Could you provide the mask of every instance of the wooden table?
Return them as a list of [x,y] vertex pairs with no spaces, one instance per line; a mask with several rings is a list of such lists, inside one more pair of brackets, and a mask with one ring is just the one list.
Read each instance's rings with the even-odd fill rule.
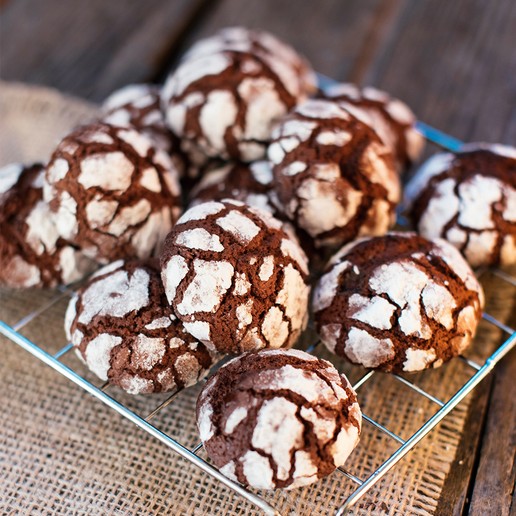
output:
[[[95,0],[0,0],[0,67],[2,79],[42,84],[99,102],[116,88],[136,81],[161,81],[185,49],[198,38],[211,34],[219,27],[240,24],[269,30],[289,42],[308,57],[318,71],[338,79],[377,86],[406,101],[421,119],[466,141],[482,140],[516,144],[516,2],[512,0],[417,0],[333,0],[215,0],[121,0],[117,1]],[[444,514],[506,515],[516,511],[516,499],[513,490],[516,473],[514,459],[516,410],[514,386],[516,362],[514,353],[501,363],[495,373],[477,389],[459,449],[440,501],[438,512]]]

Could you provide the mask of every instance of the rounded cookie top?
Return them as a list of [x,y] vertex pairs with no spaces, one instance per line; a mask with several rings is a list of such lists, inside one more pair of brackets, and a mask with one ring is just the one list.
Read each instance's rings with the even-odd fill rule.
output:
[[306,257],[297,243],[282,228],[281,223],[266,212],[247,206],[239,201],[226,200],[200,204],[186,211],[167,237],[161,255],[162,277],[167,297],[178,317],[183,321],[185,329],[208,346],[223,352],[239,352],[267,347],[288,347],[292,345],[306,325],[309,288],[306,282],[308,273]]
[[119,260],[100,269],[76,294],[70,301],[65,318],[65,329],[68,338],[76,348],[78,354],[98,377],[120,387],[131,394],[176,391],[194,384],[205,375],[218,357],[208,351],[204,345],[185,332],[181,322],[176,318],[167,302],[160,277],[158,260]]
[[482,289],[469,266],[455,248],[443,240],[430,241],[414,233],[390,233],[384,236],[362,239],[347,245],[333,257],[314,290],[312,304],[317,330],[322,340],[330,350],[368,368],[379,369],[390,372],[417,371],[430,367],[436,367],[462,352],[471,342],[481,315],[484,301]]
[[424,138],[415,128],[416,117],[407,105],[399,99],[393,98],[385,92],[372,87],[360,88],[353,84],[344,83],[333,85],[325,89],[320,97],[331,99],[373,128],[384,142],[392,151],[400,171],[409,168],[421,155],[425,142]]
[[180,149],[180,139],[167,127],[160,105],[160,87],[152,84],[131,84],[113,92],[103,103],[102,108],[103,113],[102,121],[115,126],[132,126],[153,141],[156,146],[166,151],[173,161],[176,169],[181,176],[184,174],[187,164],[185,155]]
[[190,201],[191,207],[204,202],[213,201],[220,201],[227,198],[241,201],[248,205],[265,210],[274,214],[276,210],[270,201],[269,197],[272,181],[272,170],[268,161],[257,161],[252,163],[232,162],[208,171],[197,185],[191,190]]
[[190,195],[191,201],[189,206],[192,207],[200,203],[228,199],[238,200],[250,206],[265,210],[281,220],[283,229],[294,239],[299,243],[313,266],[316,260],[320,259],[320,253],[314,247],[312,238],[303,231],[296,227],[284,217],[272,190],[272,170],[269,162],[264,160],[253,162],[248,164],[240,162],[225,163],[209,170],[192,190]]
[[231,361],[210,378],[200,394],[197,404],[197,423],[201,439],[210,458],[224,475],[243,484],[262,489],[295,488],[310,484],[331,473],[338,467],[342,466],[358,442],[361,429],[361,413],[355,393],[344,375],[340,375],[330,363],[298,350],[266,350],[255,353],[248,353]]
[[491,265],[510,265],[516,263],[516,148],[507,146],[483,144],[470,144],[463,147],[462,151],[456,154],[446,153],[435,155],[425,162],[408,185],[405,194],[409,215],[418,231],[428,238],[440,237],[447,240],[460,250],[472,266]]
[[400,184],[391,153],[373,130],[334,102],[314,99],[299,105],[277,125],[273,132],[273,139],[268,149],[268,156],[273,166],[273,191],[284,214],[312,237],[317,246],[335,246],[352,240],[360,235],[376,235],[385,233],[395,218],[395,208],[400,196]]
[[147,257],[158,247],[180,213],[178,173],[170,159],[165,152],[156,148],[148,138],[133,129],[100,123],[81,127],[64,138],[56,148],[47,167],[44,195],[52,210],[54,221],[61,236],[81,248],[85,254],[102,263],[125,257]]
[[258,58],[262,59],[282,81],[284,86],[293,97],[305,96],[316,91],[317,78],[310,64],[292,47],[272,34],[262,30],[245,28],[240,26],[223,28],[213,35],[196,42],[184,56],[184,60],[212,55],[221,51],[231,51],[239,53],[253,53]]
[[68,284],[81,278],[93,269],[95,263],[85,257],[75,248],[60,238],[57,229],[51,219],[49,206],[43,199],[43,190],[45,169],[42,164],[25,165],[14,163],[0,169],[0,285],[15,288],[42,287],[51,287],[61,284]]
[[246,161],[253,161],[263,158],[273,122],[315,90],[315,77],[309,66],[294,50],[268,33],[236,27],[222,30],[212,37],[200,41],[185,55],[181,64],[168,78],[162,91],[162,103],[169,126],[191,148],[197,148],[207,156]]

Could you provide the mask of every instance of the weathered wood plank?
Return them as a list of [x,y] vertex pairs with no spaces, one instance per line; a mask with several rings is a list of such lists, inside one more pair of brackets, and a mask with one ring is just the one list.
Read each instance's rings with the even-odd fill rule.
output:
[[514,106],[509,111],[510,115],[508,119],[504,133],[506,136],[506,141],[511,142],[516,142],[516,102],[514,102]]
[[48,0],[44,2],[32,2],[28,0],[17,0],[6,5],[0,16],[0,31],[2,37],[1,75],[3,79],[39,83],[95,100],[101,100],[112,90],[126,83],[152,79],[161,63],[189,22],[206,2],[205,0],[175,0],[171,2],[160,0],[106,2],[102,0],[82,0],[71,2]]
[[[506,397],[510,397],[513,389],[509,379],[498,377],[500,368],[508,361],[515,360],[516,356],[508,356],[475,390],[471,396],[468,412],[457,449],[440,496],[437,514],[445,516],[466,514],[471,501],[471,494],[478,482],[482,483],[485,479],[477,476],[478,465],[488,451],[482,445],[486,438],[484,434],[492,403],[494,389],[499,389]],[[509,319],[516,316],[516,289],[511,288],[505,281],[490,272],[483,274],[483,284],[485,288],[487,308],[492,315],[510,325],[515,323]],[[495,348],[481,345],[483,331],[489,324],[483,321],[479,336],[480,341],[468,355],[481,364]],[[507,435],[493,433],[488,439],[498,439],[495,446],[506,451],[511,446]],[[494,472],[493,476],[503,475],[503,462],[493,461],[490,465]],[[507,411],[504,415],[511,422],[516,420],[514,404],[508,403],[506,407]],[[503,332],[498,330],[498,336],[495,341],[496,347],[502,344],[508,336]]]
[[472,393],[471,408],[468,412],[463,431],[456,453],[454,461],[446,478],[435,515],[440,516],[461,516],[467,503],[468,495],[472,473],[476,464],[482,432],[484,425],[489,402],[489,396],[492,384],[492,378],[488,378]]
[[379,0],[350,0],[345,3],[333,0],[321,0],[315,3],[311,0],[298,0],[294,3],[290,0],[225,0],[211,10],[210,15],[189,33],[182,47],[183,51],[198,39],[212,34],[221,27],[240,25],[268,30],[292,45],[309,59],[318,71],[336,78],[343,78],[347,76],[354,65],[362,47],[378,28],[378,11],[383,12],[385,1]]
[[516,401],[513,394],[514,380],[516,373],[516,357],[510,357],[505,361],[501,363],[496,374],[492,395],[489,401],[486,429],[483,437],[479,463],[474,482],[469,509],[469,514],[474,515],[496,514],[502,516],[509,516],[516,475],[515,463],[516,431],[513,424],[516,419]]
[[164,67],[170,55],[175,52],[177,45],[188,31],[191,25],[197,22],[210,0],[187,0],[179,2],[167,2],[146,18],[140,26],[131,35],[123,46],[112,56],[95,85],[93,94],[94,98],[102,99],[111,91],[132,82],[143,82],[152,81]]
[[458,0],[454,2],[436,1],[411,2],[407,4],[390,44],[381,49],[369,71],[364,77],[364,83],[375,84],[406,100],[416,111],[420,118],[445,130],[464,140],[510,141],[510,136],[506,131],[514,104],[516,92],[516,53],[514,49],[514,28],[516,24],[516,4],[511,0],[502,0],[487,3],[480,0]]
[[[509,516],[516,478],[516,428],[514,424],[516,420],[516,399],[514,395],[514,380],[516,376],[516,355],[513,353],[501,362],[497,368],[493,383],[493,387],[489,401],[489,406],[485,428],[482,438],[479,461],[470,498],[469,515],[478,516],[489,514],[504,516]],[[516,314],[509,323],[513,327],[516,323]]]
[[383,48],[388,48],[392,38],[396,37],[399,24],[403,13],[406,8],[406,0],[387,0],[380,4],[373,17],[369,32],[362,45],[355,61],[345,79],[351,82],[359,84],[363,83],[365,77],[371,70],[379,53],[383,51]]

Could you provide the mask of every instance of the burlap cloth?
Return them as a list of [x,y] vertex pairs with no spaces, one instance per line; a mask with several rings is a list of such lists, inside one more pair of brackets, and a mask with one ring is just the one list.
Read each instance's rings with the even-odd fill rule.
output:
[[[196,514],[260,514],[253,505],[238,497],[146,434],[3,337],[0,341],[0,405],[2,412],[0,427],[0,514]],[[469,396],[444,422],[358,503],[353,512],[359,514],[433,514],[456,451],[470,401]],[[0,165],[15,160],[46,159],[59,136],[72,126],[95,116],[95,107],[50,90],[0,82]],[[409,437],[438,407],[387,375],[377,374],[358,391],[363,411],[403,438]],[[0,291],[0,319],[12,325],[32,311],[53,303],[20,331],[46,349],[55,351],[66,343],[61,323],[68,298],[64,295],[56,301],[57,291]],[[261,493],[284,515],[331,514],[354,489],[354,484],[337,472],[314,486],[290,492]],[[190,448],[198,442],[194,422],[193,409],[199,387],[185,391],[152,422]],[[398,445],[365,422],[362,439],[347,465],[350,472],[365,479]],[[410,376],[411,380],[442,400],[447,400],[473,373],[463,362],[456,360],[438,370]],[[484,277],[490,313],[505,321],[514,310],[514,290],[487,272]],[[483,321],[474,347],[467,353],[470,358],[482,360],[499,344],[502,333]],[[112,395],[143,415],[151,411],[164,397],[131,397],[111,388]],[[336,363],[354,382],[364,374],[364,369]],[[96,383],[71,352],[63,361]]]

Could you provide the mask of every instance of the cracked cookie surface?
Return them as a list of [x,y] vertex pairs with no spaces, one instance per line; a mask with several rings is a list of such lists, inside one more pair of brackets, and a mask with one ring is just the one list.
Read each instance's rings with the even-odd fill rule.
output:
[[45,181],[45,169],[42,164],[24,165],[16,163],[0,168],[0,284],[12,288],[51,287],[61,284],[67,284],[80,279],[95,268],[95,263],[87,258],[77,249],[61,238],[56,227],[52,222],[49,205],[43,199],[43,188]]
[[320,258],[318,253],[313,244],[311,237],[284,217],[281,211],[276,207],[278,203],[272,200],[274,193],[272,189],[272,169],[269,161],[263,160],[250,163],[235,162],[226,164],[209,170],[191,192],[191,201],[189,206],[192,207],[203,202],[216,201],[221,201],[225,199],[231,199],[240,201],[246,204],[269,212],[275,217],[281,220],[283,229],[300,244],[308,258],[312,263]]
[[469,144],[464,146],[461,152],[454,154],[449,153],[437,154],[425,162],[408,185],[405,193],[406,203],[410,216],[419,233],[428,238],[444,238],[459,249],[473,267],[496,265],[507,266],[516,263],[516,148],[495,144]]
[[400,184],[391,152],[372,129],[332,101],[313,99],[299,105],[275,127],[268,150],[268,157],[273,166],[273,191],[280,210],[299,227],[310,235],[316,246],[337,246],[363,235],[377,235],[385,233],[394,222],[396,205],[400,198]]
[[216,35],[197,42],[184,57],[178,68],[169,76],[162,90],[162,103],[169,126],[183,141],[185,148],[197,149],[209,157],[247,161],[252,161],[263,158],[273,122],[315,90],[315,76],[306,62],[290,47],[273,36],[261,31],[234,27],[221,30]]
[[120,387],[131,394],[162,392],[174,392],[194,384],[204,376],[218,357],[185,331],[181,322],[176,318],[167,302],[161,281],[158,260],[119,260],[100,269],[76,294],[70,301],[65,318],[65,329],[68,338],[76,348],[77,354],[98,377]]
[[307,282],[307,259],[297,242],[282,229],[282,224],[266,212],[229,199],[219,202],[211,202],[200,204],[186,211],[167,237],[161,255],[162,279],[168,299],[177,315],[183,322],[186,330],[212,348],[224,352],[240,352],[269,347],[291,347],[306,326],[309,289]]
[[60,236],[79,247],[88,256],[103,264],[119,258],[148,257],[161,243],[180,213],[178,173],[167,154],[154,146],[148,138],[133,129],[99,123],[78,128],[60,142],[52,156],[46,172],[47,183],[44,189],[44,196],[52,211],[52,216]]
[[181,151],[179,138],[167,127],[160,105],[160,95],[161,89],[158,85],[141,83],[143,84],[131,84],[113,92],[105,100],[102,105],[103,116],[101,121],[116,126],[133,127],[153,141],[155,145],[168,153],[171,158],[178,173],[181,177],[188,166],[186,155]]
[[392,97],[385,92],[371,87],[360,88],[353,84],[345,83],[329,86],[319,97],[330,99],[373,128],[384,142],[392,151],[395,158],[398,170],[401,172],[410,167],[420,156],[424,147],[424,137],[415,128],[416,117],[407,105],[398,99]]
[[481,316],[484,299],[482,289],[469,266],[457,250],[444,240],[430,241],[414,233],[393,233],[384,236],[362,239],[347,245],[333,257],[314,290],[312,305],[317,330],[324,344],[333,352],[367,368],[378,369],[390,372],[415,371],[438,366],[458,355],[471,343]]
[[330,474],[338,467],[342,466],[358,442],[362,417],[355,393],[344,375],[340,375],[330,363],[298,350],[266,350],[253,353],[248,353],[229,362],[210,378],[200,394],[197,404],[197,423],[201,439],[209,456],[226,476],[251,487],[266,489],[299,487],[310,484]]

